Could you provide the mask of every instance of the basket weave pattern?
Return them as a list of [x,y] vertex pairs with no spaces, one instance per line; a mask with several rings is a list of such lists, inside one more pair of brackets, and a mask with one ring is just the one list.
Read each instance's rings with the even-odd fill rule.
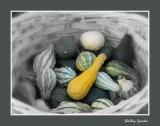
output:
[[[138,112],[143,107],[148,104],[148,96],[149,98],[148,90],[149,92],[148,85],[148,60],[149,56],[148,37],[148,20],[145,18],[135,14],[118,12],[29,12],[31,13],[26,13],[12,20],[12,60],[12,91],[19,78],[21,75],[21,70],[20,68],[24,67],[25,62],[30,58],[42,50],[47,43],[54,42],[58,40],[62,36],[74,35],[78,39],[81,34],[85,31],[90,30],[98,30],[102,32],[108,40],[108,44],[116,47],[119,43],[122,37],[126,33],[132,34],[134,41],[134,47],[136,54],[136,59],[134,62],[134,66],[138,71],[142,79],[141,86],[142,90],[140,90],[137,94],[130,98],[126,100],[122,101],[118,104],[112,107],[107,108],[93,113],[94,114],[134,114]],[[14,98],[12,98],[12,113],[19,114],[52,114],[49,112],[42,112],[28,105],[21,102]]]

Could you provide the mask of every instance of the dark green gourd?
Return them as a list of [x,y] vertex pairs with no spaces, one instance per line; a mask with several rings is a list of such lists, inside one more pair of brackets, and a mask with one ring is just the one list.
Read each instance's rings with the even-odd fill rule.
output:
[[67,96],[66,88],[64,87],[60,87],[56,86],[54,90],[52,92],[50,96],[50,100],[49,101],[51,108],[54,108],[58,106],[61,102],[66,101],[69,99],[70,99],[68,95]]
[[118,60],[123,62],[127,64],[128,66],[133,67],[133,61],[135,57],[134,52],[133,43],[133,39],[131,35],[129,34],[125,34],[121,40],[120,43],[116,49],[114,53],[113,58],[114,60]]
[[57,67],[63,67],[67,66],[73,69],[73,70],[77,70],[76,65],[76,61],[73,59],[57,59]]
[[115,49],[113,46],[108,46],[110,45],[103,47],[100,51],[99,49],[99,54],[102,53],[103,53],[107,56],[107,60],[106,61],[107,63],[110,59],[111,60],[112,57],[114,53]]
[[77,42],[74,37],[68,36],[64,37],[63,37],[58,41],[56,42],[55,47],[56,53],[58,57],[64,59],[68,59],[73,57],[77,55],[78,50],[78,46]]
[[106,67],[104,66],[102,67],[101,67],[100,71],[102,72],[106,72]]
[[84,102],[90,105],[95,101],[98,99],[102,98],[106,98],[110,99],[109,92],[99,88],[93,87],[92,87],[88,94],[83,100],[83,102]]

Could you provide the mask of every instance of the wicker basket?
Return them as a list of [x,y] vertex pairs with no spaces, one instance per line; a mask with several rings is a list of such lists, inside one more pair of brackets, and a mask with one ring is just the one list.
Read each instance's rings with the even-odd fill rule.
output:
[[[84,115],[95,114],[135,114],[142,108],[148,104],[149,92],[149,80],[148,76],[149,68],[148,58],[149,60],[148,27],[148,19],[139,15],[131,13],[119,12],[110,12],[104,11],[106,12],[31,12],[25,13],[13,19],[12,22],[12,55],[12,90],[15,86],[19,77],[21,76],[19,71],[21,67],[30,57],[34,55],[42,49],[37,47],[37,45],[43,45],[43,44],[57,41],[62,36],[73,35],[79,38],[81,33],[87,30],[100,30],[105,36],[108,40],[108,43],[116,47],[119,44],[120,40],[125,33],[129,33],[133,35],[134,41],[134,47],[136,54],[136,59],[134,62],[134,66],[139,73],[142,79],[141,85],[141,89],[138,93],[126,100],[121,101],[120,103],[112,107],[107,108],[93,113],[87,113]],[[11,100],[11,114],[53,114],[55,113],[43,112],[16,99],[12,97]]]

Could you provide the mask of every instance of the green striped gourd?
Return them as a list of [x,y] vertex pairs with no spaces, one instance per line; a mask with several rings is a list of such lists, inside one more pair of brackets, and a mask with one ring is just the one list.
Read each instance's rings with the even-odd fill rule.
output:
[[93,63],[96,57],[93,53],[88,51],[83,51],[85,52],[81,52],[79,56],[77,57],[76,62],[76,66],[78,70],[83,71],[84,71],[90,67]]
[[118,92],[120,89],[119,85],[112,80],[112,79],[107,73],[103,72],[98,72],[97,78],[95,82],[95,86],[105,90],[112,90],[110,91]]
[[106,99],[97,99],[96,101],[91,104],[91,107],[96,110],[108,108],[107,107],[115,106],[114,105],[110,100]]
[[55,61],[54,46],[50,44],[49,47],[36,56],[34,60],[33,67],[34,72],[37,73],[46,67],[46,66],[52,69],[53,69],[53,68],[55,65],[56,61]]
[[38,74],[37,79],[37,85],[40,90],[42,98],[44,99],[48,99],[50,95],[51,91],[52,91],[56,84],[56,75],[54,71],[48,67],[45,67],[45,68],[41,70]]
[[66,86],[67,81],[68,82],[77,76],[75,71],[69,67],[65,66],[67,67],[55,68],[55,72],[57,77],[57,82],[61,85]]
[[84,103],[78,102],[64,101],[62,102],[61,102],[59,106],[57,108],[53,109],[52,110],[51,112],[63,114],[78,113],[80,113],[91,112],[92,110],[90,106]]
[[113,77],[118,78],[120,76],[124,76],[135,81],[137,81],[137,77],[138,78],[135,70],[134,70],[128,66],[124,63],[120,61],[116,60],[113,60],[107,64],[106,69],[107,73]]

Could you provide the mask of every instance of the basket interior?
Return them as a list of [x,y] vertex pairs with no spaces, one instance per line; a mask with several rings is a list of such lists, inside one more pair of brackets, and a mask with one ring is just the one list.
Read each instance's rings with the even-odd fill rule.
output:
[[97,30],[101,31],[104,35],[106,39],[107,44],[116,47],[119,43],[122,37],[125,33],[129,33],[133,36],[134,40],[134,45],[135,53],[136,57],[134,63],[134,67],[137,71],[141,79],[140,85],[141,89],[147,84],[148,78],[148,24],[145,24],[139,15],[137,18],[134,17],[135,15],[126,14],[122,15],[118,13],[113,13],[112,15],[107,13],[98,14],[84,14],[68,13],[64,14],[60,13],[45,13],[41,14],[25,14],[20,17],[23,17],[15,20],[17,21],[13,21],[12,28],[12,90],[14,89],[15,85],[19,83],[20,78],[24,76],[26,72],[33,72],[32,65],[33,61],[33,57],[47,47],[48,43],[54,43],[58,40],[63,36],[75,36],[78,41],[80,36],[84,31],[91,30]]

